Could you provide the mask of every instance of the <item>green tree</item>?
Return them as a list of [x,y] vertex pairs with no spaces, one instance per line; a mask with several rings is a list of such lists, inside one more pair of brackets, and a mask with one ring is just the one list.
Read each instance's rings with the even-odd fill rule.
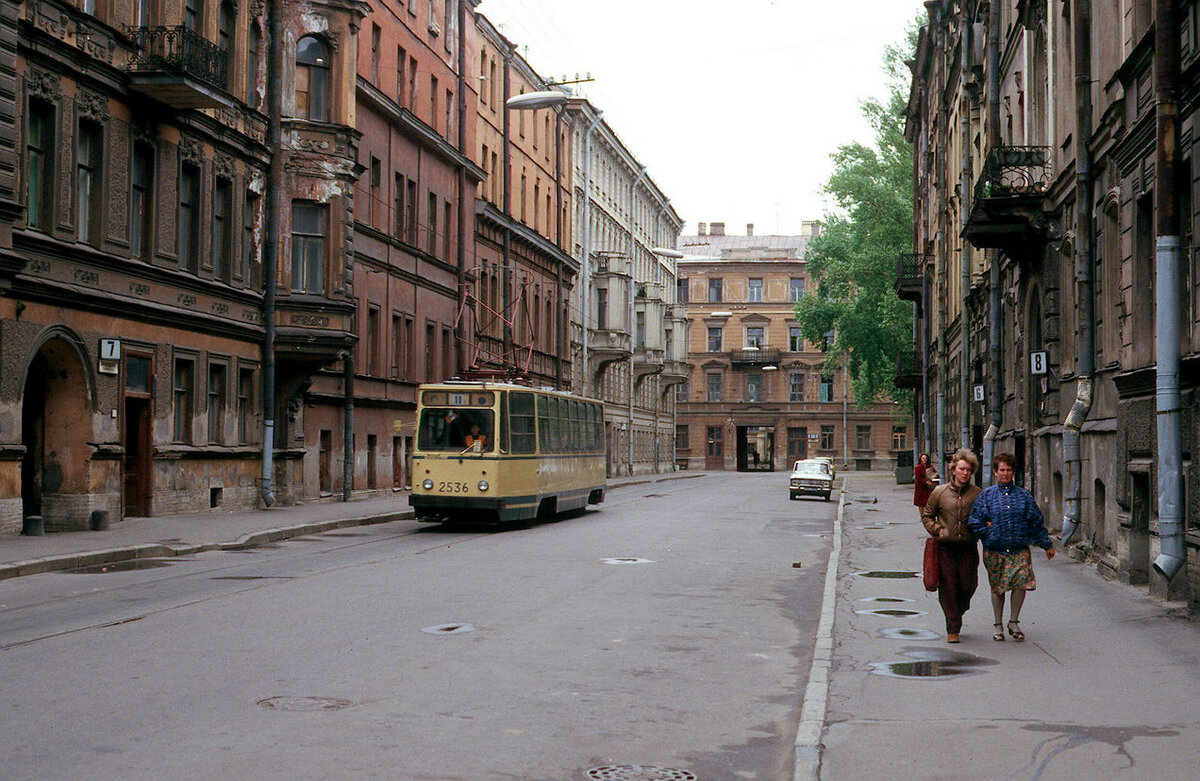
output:
[[904,401],[909,395],[894,386],[897,354],[912,347],[912,304],[899,300],[893,291],[898,253],[913,251],[912,147],[903,136],[909,79],[904,59],[915,48],[916,28],[909,31],[907,50],[889,46],[884,59],[889,78],[889,95],[885,103],[874,99],[863,101],[863,111],[876,133],[873,147],[856,142],[841,146],[833,156],[836,169],[825,186],[838,208],[825,216],[821,234],[808,245],[807,267],[814,284],[797,305],[794,312],[807,340],[821,345],[833,333],[827,348],[828,367],[841,367],[847,360],[854,394],[860,406],[887,398]]

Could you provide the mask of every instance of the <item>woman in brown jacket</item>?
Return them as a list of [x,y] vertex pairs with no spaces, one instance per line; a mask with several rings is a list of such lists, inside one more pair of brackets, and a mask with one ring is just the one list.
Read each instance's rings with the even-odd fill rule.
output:
[[959,643],[963,614],[967,611],[978,582],[979,555],[976,539],[968,527],[967,522],[974,501],[982,489],[970,482],[978,466],[978,460],[973,452],[965,448],[957,451],[951,458],[950,481],[933,490],[922,512],[922,522],[929,534],[938,540],[938,597],[945,616],[947,643]]

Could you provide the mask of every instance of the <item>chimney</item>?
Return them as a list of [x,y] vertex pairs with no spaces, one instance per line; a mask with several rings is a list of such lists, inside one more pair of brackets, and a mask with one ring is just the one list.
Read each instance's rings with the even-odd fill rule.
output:
[[746,226],[746,236],[754,236],[754,224],[749,222]]
[[710,235],[715,236],[725,236],[725,226],[724,222],[711,222],[710,227],[711,231]]
[[701,221],[698,225],[698,236],[706,236],[707,224]]

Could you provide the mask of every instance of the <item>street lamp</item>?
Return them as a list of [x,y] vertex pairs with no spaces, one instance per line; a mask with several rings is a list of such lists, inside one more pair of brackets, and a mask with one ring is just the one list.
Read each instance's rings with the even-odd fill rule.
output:
[[[503,288],[502,295],[502,311],[508,316],[512,304],[511,277],[511,187],[511,137],[509,112],[516,110],[534,111],[538,109],[556,107],[566,103],[569,97],[558,89],[519,94],[505,99],[505,111],[503,115],[502,128],[504,181],[503,210],[506,223],[502,251]],[[507,357],[512,347],[512,328],[503,317],[503,351]],[[509,59],[506,59],[504,77],[505,95],[510,90],[510,76]],[[556,190],[560,187],[556,178]],[[561,241],[561,235],[556,240]],[[558,144],[556,136],[556,149]]]

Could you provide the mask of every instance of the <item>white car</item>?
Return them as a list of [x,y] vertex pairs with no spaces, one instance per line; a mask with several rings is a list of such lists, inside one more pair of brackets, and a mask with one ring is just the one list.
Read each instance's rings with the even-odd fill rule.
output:
[[814,495],[823,497],[824,501],[829,501],[831,496],[833,480],[832,470],[830,466],[816,459],[808,459],[795,462],[789,480],[789,497],[793,500],[802,495]]

